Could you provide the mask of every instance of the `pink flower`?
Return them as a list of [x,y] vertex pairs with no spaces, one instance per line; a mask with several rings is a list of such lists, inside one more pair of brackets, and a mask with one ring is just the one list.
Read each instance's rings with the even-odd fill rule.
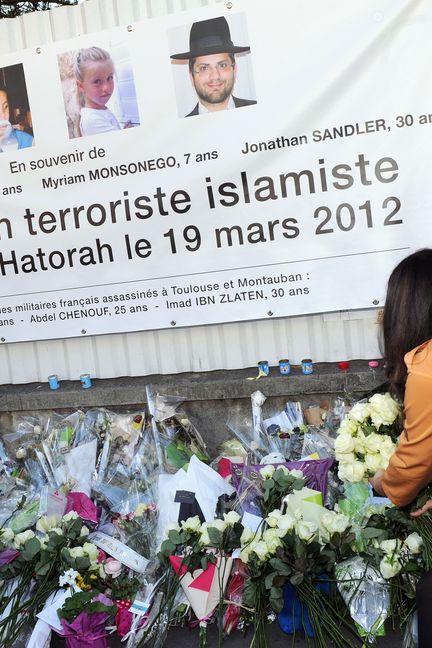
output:
[[100,563],[106,560],[107,558],[106,554],[103,550],[99,549],[97,560],[98,563]]
[[122,570],[122,563],[119,561],[113,558],[108,558],[104,564],[104,569],[106,574],[112,576],[112,578],[115,578],[119,576]]

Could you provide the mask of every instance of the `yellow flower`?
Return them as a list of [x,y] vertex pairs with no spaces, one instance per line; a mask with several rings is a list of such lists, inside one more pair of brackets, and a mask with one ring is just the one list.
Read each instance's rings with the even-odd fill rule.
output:
[[90,590],[91,588],[91,586],[85,583],[84,579],[79,573],[76,578],[76,584],[81,590],[86,591]]

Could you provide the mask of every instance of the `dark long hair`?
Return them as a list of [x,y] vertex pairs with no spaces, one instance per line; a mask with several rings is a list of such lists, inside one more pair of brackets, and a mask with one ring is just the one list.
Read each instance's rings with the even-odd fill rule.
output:
[[403,399],[404,395],[407,372],[404,362],[404,355],[413,348],[432,338],[432,249],[422,249],[403,259],[395,268],[391,274],[389,279],[383,319],[383,337],[387,376],[390,383],[390,388],[393,393]]

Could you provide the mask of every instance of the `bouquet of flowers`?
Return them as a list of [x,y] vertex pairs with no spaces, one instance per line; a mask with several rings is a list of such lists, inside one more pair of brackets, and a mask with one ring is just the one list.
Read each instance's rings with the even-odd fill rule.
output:
[[[416,582],[425,568],[422,537],[415,531],[415,523],[405,512],[395,507],[374,505],[366,503],[362,508],[363,516],[357,529],[354,547],[357,555],[337,565],[335,571],[339,589],[348,606],[351,616],[356,623],[360,635],[373,643],[376,637],[384,634],[384,622],[388,616],[398,617],[400,624],[405,624],[415,608],[415,592]],[[361,519],[357,515],[357,526]]]
[[[256,533],[242,550],[240,557],[247,565],[251,578],[246,582],[244,603],[255,607],[255,632],[252,646],[267,646],[265,628],[267,597],[272,609],[279,613],[279,622],[284,632],[293,633],[297,630],[303,630],[310,636],[315,636],[316,646],[327,647],[326,637],[330,638],[336,646],[344,647],[350,644],[339,624],[334,622],[337,600],[331,598],[328,580],[337,559],[352,554],[351,546],[354,536],[351,532],[350,521],[347,517],[322,508],[321,526],[307,519],[300,508],[292,515],[275,508],[265,520],[267,527],[262,533]],[[347,623],[347,630],[353,631]]]
[[[200,646],[206,646],[206,627],[217,607],[219,612],[218,617],[219,638],[218,646],[222,646],[223,634],[223,609],[224,593],[232,567],[232,555],[235,550],[240,548],[244,528],[240,521],[240,515],[233,510],[223,515],[223,519],[215,519],[210,522],[201,522],[198,516],[183,521],[179,524],[173,524],[169,530],[167,539],[162,543],[160,555],[163,564],[170,565],[176,574],[176,584],[181,586],[198,620],[192,624],[200,626]],[[173,593],[166,604],[169,609],[172,604]]]
[[[157,440],[162,451],[164,465],[166,472],[172,473],[179,469],[187,466],[192,456],[196,456],[202,462],[209,463],[210,461],[203,438],[198,431],[180,409],[183,399],[176,397],[157,394],[154,402],[150,403],[154,409],[154,416],[155,432],[158,438]],[[151,392],[147,391],[147,398],[151,400]]]
[[89,581],[97,568],[98,548],[87,540],[88,530],[76,513],[72,512],[60,518],[42,516],[37,523],[36,532],[30,529],[16,534],[11,527],[3,527],[0,532],[0,642],[3,648],[13,648],[19,635],[27,622],[35,620],[36,613],[40,611],[48,597],[58,589],[60,575],[71,568],[75,570],[80,582]]
[[335,571],[339,589],[348,606],[351,616],[357,625],[360,636],[367,637],[371,643],[377,635],[384,634],[384,622],[388,616],[398,617],[401,626],[405,624],[415,607],[415,589],[417,580],[424,570],[427,559],[426,545],[417,530],[417,521],[411,518],[407,512],[391,505],[390,501],[384,498],[374,498],[369,486],[363,482],[351,483],[346,482],[345,487],[344,499],[338,501],[337,508],[350,517],[356,537],[353,547],[356,555],[349,560],[337,565]]
[[67,598],[62,607],[57,611],[63,628],[62,636],[66,639],[67,648],[108,648],[107,633],[105,628],[108,618],[115,615],[117,611],[117,606],[103,594],[95,590],[85,592],[78,592]]
[[121,514],[114,514],[112,517],[112,523],[115,529],[113,536],[119,538],[122,542],[142,556],[148,559],[156,554],[155,547],[157,524],[157,512],[156,505],[152,503],[141,502],[136,505],[135,509],[127,513]]
[[335,452],[336,458],[339,463],[338,476],[343,481],[358,482],[369,476],[373,476],[378,469],[387,467],[390,458],[396,448],[396,441],[401,431],[400,422],[401,409],[399,403],[389,394],[374,394],[368,401],[355,404],[342,421],[335,442]]
[[334,459],[306,460],[289,462],[282,464],[253,465],[231,464],[233,486],[236,490],[240,505],[242,509],[255,515],[266,515],[268,511],[273,509],[280,505],[283,497],[293,491],[302,488],[305,484],[322,492],[325,498],[327,486],[327,476]]

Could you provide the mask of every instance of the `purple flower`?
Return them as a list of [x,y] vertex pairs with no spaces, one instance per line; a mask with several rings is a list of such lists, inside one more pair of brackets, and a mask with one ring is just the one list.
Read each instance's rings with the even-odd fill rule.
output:
[[20,552],[14,549],[5,549],[4,551],[0,552],[0,567],[2,567],[14,561],[20,554]]

